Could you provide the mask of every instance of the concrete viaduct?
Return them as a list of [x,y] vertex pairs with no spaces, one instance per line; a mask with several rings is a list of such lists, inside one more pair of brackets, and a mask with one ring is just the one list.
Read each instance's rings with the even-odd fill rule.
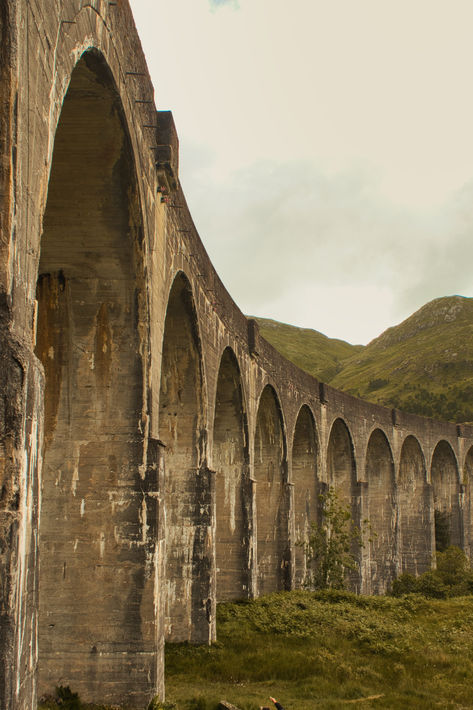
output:
[[[397,572],[427,570],[435,552],[434,509],[449,513],[451,540],[469,553],[473,546],[472,513],[473,431],[471,427],[420,418],[366,403],[323,385],[287,361],[260,337],[256,323],[245,318],[222,285],[195,230],[178,178],[178,142],[170,112],[156,112],[153,89],[127,0],[2,0],[0,8],[0,709],[32,710],[38,697],[61,683],[79,691],[84,700],[142,707],[154,695],[164,695],[163,649],[165,638],[208,643],[214,639],[216,602],[301,586],[305,563],[297,543],[318,515],[318,492],[331,484],[351,507],[356,520],[368,517],[377,536],[364,547],[352,585],[365,593],[382,593]],[[167,28],[156,27],[156,40]]]

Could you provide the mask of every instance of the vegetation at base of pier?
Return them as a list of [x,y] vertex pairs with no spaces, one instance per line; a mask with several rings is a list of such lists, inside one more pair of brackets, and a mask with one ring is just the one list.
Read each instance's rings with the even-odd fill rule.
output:
[[258,319],[261,335],[286,357],[314,376],[336,388],[375,403],[419,415],[457,422],[473,422],[473,299],[459,296],[450,296],[429,302],[400,324],[389,329],[365,346],[354,346],[339,340],[330,339],[318,332],[286,325],[264,319]]
[[436,568],[425,572],[417,577],[406,572],[393,581],[391,592],[394,597],[412,593],[422,595],[428,598],[434,598],[443,599],[473,594],[473,572],[466,556],[462,550],[455,546],[450,546],[445,551],[436,553]]
[[[473,596],[445,599],[428,599],[418,594],[378,597],[360,596],[339,589],[315,592],[299,591],[278,593],[250,601],[220,604],[217,611],[218,642],[209,647],[184,644],[168,644],[166,650],[166,691],[169,710],[215,710],[219,701],[225,699],[243,710],[257,710],[262,705],[270,706],[269,695],[277,697],[287,710],[338,710],[355,702],[364,710],[382,708],[405,710],[433,708],[459,710],[473,707],[473,646],[470,641],[473,624]],[[39,706],[45,710],[58,706]]]
[[308,541],[298,543],[304,550],[306,565],[306,571],[304,583],[304,588],[313,590],[332,589],[341,589],[345,588],[350,573],[358,569],[357,554],[363,546],[363,537],[369,522],[364,520],[361,528],[354,523],[349,506],[343,505],[334,489],[330,488],[324,493],[319,496],[321,507],[321,523],[312,522]]
[[276,594],[251,601],[218,605],[218,642],[211,647],[194,647],[184,644],[168,644],[166,653],[167,697],[181,710],[191,707],[188,702],[198,697],[206,701],[202,708],[215,710],[218,700],[225,698],[239,707],[255,710],[261,705],[269,705],[269,695],[277,697],[287,710],[339,709],[350,701],[359,700],[362,708],[386,708],[404,710],[415,708],[473,708],[473,648],[471,642],[471,631],[473,620],[473,597],[438,600],[429,600],[419,595],[374,597],[360,596],[344,591],[327,590],[318,592],[298,591]]

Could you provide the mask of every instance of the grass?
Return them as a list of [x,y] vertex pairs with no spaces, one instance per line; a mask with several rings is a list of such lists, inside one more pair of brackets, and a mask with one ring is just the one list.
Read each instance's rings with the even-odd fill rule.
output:
[[183,644],[168,644],[166,654],[167,676],[167,697],[179,710],[192,707],[191,700],[198,698],[204,710],[214,710],[219,700],[225,699],[246,710],[256,710],[262,705],[269,705],[269,694],[277,697],[288,710],[308,710],[346,707],[406,709],[413,708],[473,708],[473,648],[471,642],[471,630],[473,622],[473,597],[435,601],[412,595],[401,598],[357,596],[341,592],[312,593],[301,591],[274,595],[250,602],[220,605],[218,612],[218,643],[211,647],[193,647]]
[[209,647],[184,644],[168,644],[166,650],[166,668],[167,708],[178,710],[215,710],[219,701],[224,699],[244,710],[258,710],[261,705],[270,705],[269,695],[277,697],[287,710],[339,709],[346,707],[401,710],[438,708],[442,710],[473,708],[473,645],[470,638],[473,625],[473,596],[430,601],[416,594],[398,598],[357,596],[347,592],[314,592],[296,591],[275,594],[252,601],[220,604],[218,608],[218,642]]

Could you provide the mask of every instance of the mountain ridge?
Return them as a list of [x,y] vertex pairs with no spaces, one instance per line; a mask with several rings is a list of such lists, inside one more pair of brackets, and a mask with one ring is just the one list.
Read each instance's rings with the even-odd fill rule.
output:
[[375,403],[420,415],[458,422],[473,422],[473,298],[455,295],[435,299],[424,305],[399,324],[387,329],[365,346],[351,344],[339,339],[332,339],[314,330],[298,328],[267,319],[256,318],[262,335],[287,358],[314,376],[336,388]]

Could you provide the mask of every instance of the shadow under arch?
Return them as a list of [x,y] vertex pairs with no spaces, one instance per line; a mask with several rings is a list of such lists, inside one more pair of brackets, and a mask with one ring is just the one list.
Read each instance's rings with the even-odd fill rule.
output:
[[246,409],[242,387],[241,374],[237,359],[232,349],[227,346],[221,357],[217,381],[213,437],[213,451],[212,460],[216,475],[215,489],[216,525],[216,593],[217,601],[236,599],[248,596],[250,587],[249,568],[249,505],[250,497],[248,431]]
[[368,442],[365,462],[365,478],[368,488],[368,508],[367,515],[370,525],[370,541],[366,543],[365,552],[369,552],[369,561],[366,572],[367,591],[372,594],[384,594],[394,578],[396,572],[395,561],[395,490],[394,467],[392,452],[387,437],[381,429],[375,429],[371,434]]
[[[145,455],[140,425],[146,413],[143,390],[142,346],[139,325],[147,321],[142,258],[143,227],[134,158],[121,101],[111,73],[103,57],[95,50],[84,53],[73,70],[56,130],[43,227],[36,296],[38,304],[36,354],[43,364],[46,378],[44,428],[45,433],[40,540],[39,694],[50,691],[58,684],[70,684],[84,699],[105,703],[142,703],[156,690],[156,674],[163,657],[157,663],[156,620],[152,610],[155,580],[146,563],[155,548],[152,525],[149,539],[142,525],[143,506],[148,506],[140,471]],[[150,506],[150,520],[156,511]]]
[[431,479],[433,494],[435,521],[435,539],[436,551],[441,551],[450,545],[454,545],[458,547],[463,547],[460,502],[460,486],[459,473],[457,461],[451,445],[443,439],[435,447],[431,463]]
[[399,572],[405,572],[416,575],[430,569],[434,550],[434,522],[433,507],[431,503],[431,489],[426,480],[426,468],[424,455],[418,440],[410,434],[404,441],[401,449],[398,480],[397,484],[398,504],[398,566]]
[[257,590],[259,595],[290,588],[290,574],[288,544],[288,499],[286,483],[287,479],[287,450],[280,402],[272,385],[266,385],[260,397],[257,414],[254,443],[254,473],[256,492],[256,548],[257,570]]
[[212,555],[207,542],[207,535],[212,519],[212,477],[207,465],[206,453],[207,437],[204,420],[203,366],[198,321],[190,282],[183,272],[178,272],[170,289],[165,319],[162,352],[159,421],[159,436],[165,447],[165,470],[164,503],[166,514],[165,537],[166,561],[166,598],[165,621],[167,639],[174,641],[210,642],[213,632],[213,615],[209,605],[212,570]]
[[304,550],[300,543],[308,542],[311,531],[311,524],[319,522],[319,487],[318,474],[319,450],[314,417],[308,405],[303,405],[299,411],[294,430],[292,449],[292,480],[294,491],[295,548],[294,552],[295,572],[295,587],[299,588],[303,586],[307,573],[306,558]]
[[[360,522],[360,512],[357,503],[359,499],[354,450],[352,437],[347,425],[343,419],[338,418],[332,423],[327,449],[326,469],[328,486],[334,490],[341,504],[350,511],[353,522],[358,526]],[[361,587],[361,550],[354,545],[351,552],[357,563],[357,569],[347,572],[347,580],[350,587],[354,590],[359,591]]]

